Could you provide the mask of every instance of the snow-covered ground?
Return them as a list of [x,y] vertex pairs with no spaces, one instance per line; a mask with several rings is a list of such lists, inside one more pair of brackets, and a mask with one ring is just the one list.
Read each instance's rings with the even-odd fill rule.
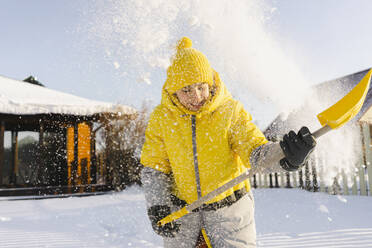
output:
[[[59,247],[63,248],[76,247],[162,247],[162,240],[153,233],[146,215],[144,197],[139,188],[135,187],[123,192],[97,196],[41,200],[0,201],[0,247],[26,248],[31,247]],[[322,193],[312,193],[296,189],[260,189],[254,191],[256,203],[256,218],[258,241],[258,247],[282,248],[293,247],[372,247],[372,197],[354,196],[333,196]]]

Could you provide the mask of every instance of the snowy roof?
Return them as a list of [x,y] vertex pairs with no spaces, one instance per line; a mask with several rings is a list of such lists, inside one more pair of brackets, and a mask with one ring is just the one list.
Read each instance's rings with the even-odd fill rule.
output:
[[131,114],[136,113],[134,109],[130,107],[122,105],[92,100],[66,93],[61,92],[25,82],[12,79],[0,76],[0,113],[5,114],[28,115],[54,113],[55,114],[60,114],[86,116],[101,113],[112,113]]

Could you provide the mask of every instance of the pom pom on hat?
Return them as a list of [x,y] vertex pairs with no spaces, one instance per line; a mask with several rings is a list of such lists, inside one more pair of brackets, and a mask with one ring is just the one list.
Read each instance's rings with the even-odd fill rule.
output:
[[175,93],[178,90],[186,86],[202,82],[207,83],[211,86],[213,86],[213,71],[206,56],[203,53],[192,47],[192,43],[191,39],[187,37],[184,37],[178,41],[176,48],[177,52],[173,58],[172,62],[167,71],[167,79],[165,83],[164,88],[171,94]]
[[191,39],[187,37],[183,37],[182,39],[178,41],[177,46],[177,51],[181,49],[187,48],[191,48],[192,46],[192,41]]

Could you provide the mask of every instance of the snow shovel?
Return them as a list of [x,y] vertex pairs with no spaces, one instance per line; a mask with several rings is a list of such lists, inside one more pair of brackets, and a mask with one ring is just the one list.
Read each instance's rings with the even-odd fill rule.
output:
[[[336,103],[324,111],[318,114],[317,117],[322,127],[318,130],[311,134],[316,138],[317,138],[323,135],[329,131],[340,127],[357,115],[363,104],[368,91],[371,77],[372,69],[370,69],[360,82],[345,96]],[[201,206],[206,202],[210,201],[218,195],[238,184],[246,180],[250,177],[250,173],[247,171],[218,188],[179,210],[172,213],[158,222],[159,225],[164,225],[178,219],[191,212],[195,209]],[[282,151],[278,143],[277,151],[278,161],[285,156]]]

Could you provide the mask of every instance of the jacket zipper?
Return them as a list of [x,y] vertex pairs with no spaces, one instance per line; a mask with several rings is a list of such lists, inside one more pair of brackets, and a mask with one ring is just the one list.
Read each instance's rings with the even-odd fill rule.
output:
[[[193,152],[194,166],[196,180],[197,190],[198,199],[202,197],[201,191],[200,176],[198,162],[197,146],[196,139],[196,116],[191,114],[192,139]],[[200,210],[199,215],[201,219],[201,224],[203,236],[204,238],[209,240],[207,236],[208,236],[205,229],[205,217],[203,211],[201,211]],[[204,230],[204,234],[203,232]]]
[[197,146],[196,139],[196,117],[195,115],[191,115],[191,119],[192,137],[193,154],[194,166],[196,180],[197,190],[198,199],[202,197],[201,192],[200,178],[198,162]]

